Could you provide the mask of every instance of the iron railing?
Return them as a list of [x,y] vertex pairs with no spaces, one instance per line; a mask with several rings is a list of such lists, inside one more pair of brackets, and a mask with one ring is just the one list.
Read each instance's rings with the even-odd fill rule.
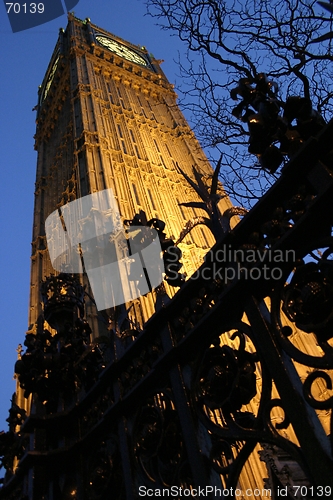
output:
[[[266,459],[267,471],[276,492],[288,485],[290,497],[331,497],[333,478],[331,427],[333,399],[331,395],[333,360],[333,239],[331,234],[333,197],[332,122],[315,138],[311,138],[286,166],[277,182],[237,226],[212,248],[198,272],[144,325],[144,331],[135,337],[133,331],[88,344],[86,323],[79,318],[71,329],[54,341],[40,331],[39,345],[28,345],[27,353],[50,363],[49,375],[67,369],[55,401],[55,387],[41,380],[32,412],[17,431],[23,418],[14,407],[11,436],[3,437],[2,449],[7,471],[0,498],[17,499],[43,499],[74,498],[81,499],[138,498],[149,490],[168,489],[172,498],[182,498],[179,488],[211,498],[220,498],[220,490],[227,489],[229,498],[236,498],[242,471],[260,445],[262,457],[283,454],[304,474],[303,490],[296,489],[292,475],[285,484],[275,469],[274,459]],[[35,384],[39,374],[31,375],[27,360],[23,361],[23,381]],[[15,473],[9,465],[15,455],[19,460]]]

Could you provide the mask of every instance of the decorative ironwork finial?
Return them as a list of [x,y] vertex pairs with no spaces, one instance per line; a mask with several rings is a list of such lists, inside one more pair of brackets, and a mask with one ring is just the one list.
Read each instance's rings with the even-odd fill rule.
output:
[[50,276],[41,284],[41,292],[44,309],[44,317],[47,322],[61,334],[66,324],[72,325],[74,320],[78,317],[83,317],[84,307],[84,289],[76,278],[71,275],[62,273],[57,276]]

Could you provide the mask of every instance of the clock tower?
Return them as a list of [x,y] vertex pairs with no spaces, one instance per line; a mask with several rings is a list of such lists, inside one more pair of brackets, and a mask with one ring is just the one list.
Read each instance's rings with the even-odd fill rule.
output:
[[[239,483],[243,490],[257,491],[267,473],[266,465],[258,460],[258,451],[277,476],[275,462],[284,458],[278,448],[254,446],[252,428],[245,429],[236,422],[231,432],[241,429],[241,439],[223,433],[224,417],[220,406],[213,407],[214,399],[224,399],[224,388],[216,390],[216,383],[234,387],[238,377],[245,380],[245,396],[261,383],[260,377],[256,378],[250,337],[248,351],[240,341],[241,356],[236,357],[234,342],[240,332],[226,331],[211,345],[201,351],[205,334],[202,293],[208,297],[205,314],[224,304],[214,287],[196,291],[194,296],[180,294],[179,315],[173,318],[167,306],[148,322],[156,307],[156,294],[152,292],[126,305],[121,312],[132,331],[145,327],[142,336],[126,345],[128,338],[113,336],[114,345],[101,357],[98,343],[109,345],[112,315],[98,311],[88,287],[84,310],[90,327],[81,319],[69,331],[54,326],[57,336],[51,334],[49,325],[44,323],[40,294],[40,283],[55,272],[50,260],[45,233],[45,222],[49,215],[80,198],[111,189],[123,222],[142,212],[150,219],[164,220],[166,237],[176,242],[182,251],[183,270],[188,277],[197,269],[215,240],[209,229],[200,224],[187,234],[182,228],[206,215],[195,187],[211,186],[213,172],[198,142],[177,105],[175,92],[162,71],[158,62],[144,47],[134,45],[92,24],[69,15],[68,27],[61,32],[39,92],[35,146],[38,152],[31,265],[30,321],[29,333],[44,333],[26,336],[27,352],[17,361],[17,372],[23,381],[11,410],[13,430],[23,418],[23,409],[29,411],[28,396],[37,393],[38,412],[32,412],[23,427],[23,440],[19,434],[18,450],[27,446],[27,452],[8,488],[11,499],[24,497],[12,493],[27,470],[22,486],[27,498],[124,498],[133,499],[133,486],[148,484],[170,484],[177,479],[183,485],[191,484],[191,473],[200,486],[205,485],[208,460],[215,461],[211,484],[225,485],[223,475],[239,452],[242,472]],[[180,331],[195,330],[189,345],[187,336],[171,337],[168,324],[176,318]],[[253,397],[246,406],[244,425],[253,425],[249,416],[258,414],[258,400]],[[73,299],[80,286],[71,284],[66,290],[59,278],[58,296]],[[189,409],[194,401],[205,405],[196,429]],[[221,213],[232,207],[220,186],[222,197],[219,206]],[[52,299],[52,287],[57,280],[51,279],[44,295]],[[20,455],[10,442],[10,459],[14,449],[14,470]],[[185,352],[189,354],[182,374],[179,365]],[[65,323],[63,309],[57,308],[59,324]],[[286,467],[281,465],[278,480],[284,481]],[[96,339],[84,350],[90,331]],[[139,466],[130,479],[133,462],[138,458]],[[254,450],[245,465],[243,451]],[[249,429],[249,448],[241,442]],[[221,426],[214,443],[213,424]],[[203,376],[207,378],[207,394],[204,398]],[[166,292],[170,297],[175,291],[166,284]],[[191,310],[196,323],[194,328],[188,315]],[[273,402],[279,396],[273,387]],[[155,445],[162,450],[160,455],[155,454]],[[201,355],[200,364],[191,357]],[[160,330],[159,317],[166,326]],[[244,359],[244,369],[236,367]],[[83,285],[89,285],[82,274]],[[155,371],[157,358],[160,371]],[[213,396],[210,402],[210,383]]]
[[[176,103],[176,94],[161,69],[159,63],[144,47],[131,44],[92,24],[89,19],[82,21],[70,14],[67,29],[61,31],[45,77],[39,91],[35,144],[38,154],[33,232],[30,313],[30,329],[34,331],[41,312],[39,289],[41,281],[54,272],[49,258],[45,233],[45,220],[51,213],[75,199],[111,188],[119,208],[122,219],[130,219],[143,210],[148,219],[157,218],[166,222],[166,236],[176,241],[187,221],[205,214],[203,210],[179,205],[184,202],[199,201],[199,197],[181,172],[193,178],[193,165],[200,174],[203,180],[209,184],[213,172],[199,144]],[[202,225],[195,228],[179,245],[183,253],[182,270],[188,277],[196,270],[205,254],[215,241],[208,229]],[[132,318],[132,322],[142,324],[154,311],[154,293],[140,299],[141,304]],[[88,320],[95,334],[99,331],[98,314],[93,304],[87,301]],[[222,211],[231,206],[228,198],[222,198]],[[175,291],[167,286],[168,295]]]

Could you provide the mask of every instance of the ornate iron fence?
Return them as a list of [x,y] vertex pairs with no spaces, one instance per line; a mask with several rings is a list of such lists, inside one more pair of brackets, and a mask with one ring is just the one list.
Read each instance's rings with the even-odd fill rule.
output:
[[[333,244],[332,233],[333,168],[332,145],[333,124],[331,121],[316,138],[311,138],[284,169],[279,180],[239,224],[215,245],[198,271],[145,325],[141,334],[131,330],[89,344],[89,327],[83,319],[79,288],[62,277],[49,282],[48,314],[50,318],[50,299],[73,316],[72,327],[58,326],[57,337],[51,337],[40,328],[36,337],[27,337],[27,349],[16,369],[27,394],[35,394],[34,410],[27,418],[14,403],[10,419],[10,431],[2,435],[2,455],[7,471],[0,498],[26,499],[133,499],[152,494],[181,498],[187,495],[218,498],[226,495],[233,499],[243,494],[241,476],[247,462],[260,454],[265,461],[272,495],[304,498],[331,497],[333,482],[331,426],[333,399],[331,394],[333,361]],[[284,454],[293,466],[288,477],[284,482],[273,458]],[[69,299],[62,303],[67,293],[56,293],[59,286],[67,289]],[[14,456],[19,463],[13,471]]]

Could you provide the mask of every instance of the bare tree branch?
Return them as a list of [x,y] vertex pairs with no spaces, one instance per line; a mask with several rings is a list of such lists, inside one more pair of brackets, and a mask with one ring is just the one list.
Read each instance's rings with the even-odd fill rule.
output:
[[[220,154],[224,155],[220,178],[232,199],[243,206],[251,206],[267,190],[278,175],[279,170],[273,176],[264,171],[248,151],[249,132],[246,124],[231,114],[234,104],[229,91],[237,85],[240,77],[254,81],[259,73],[266,73],[269,79],[277,81],[279,88],[278,97],[283,104],[289,96],[299,95],[311,100],[315,108],[327,119],[332,116],[333,105],[333,67],[332,38],[324,36],[331,27],[327,11],[327,3],[308,0],[146,0],[148,13],[155,18],[162,28],[174,32],[184,43],[185,53],[179,62],[181,83],[179,90],[181,94],[180,103],[190,120],[193,129],[212,162],[217,165]],[[312,43],[317,39],[321,43]]]

